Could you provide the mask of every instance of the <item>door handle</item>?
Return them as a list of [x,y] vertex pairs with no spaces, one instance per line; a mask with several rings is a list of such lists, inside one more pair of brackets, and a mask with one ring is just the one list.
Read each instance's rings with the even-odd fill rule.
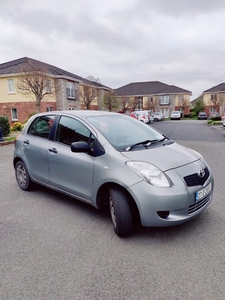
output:
[[54,153],[58,153],[57,149],[55,148],[51,148],[49,149],[48,150],[48,151]]
[[24,142],[23,140],[23,143],[28,145],[29,144],[29,140],[25,140]]

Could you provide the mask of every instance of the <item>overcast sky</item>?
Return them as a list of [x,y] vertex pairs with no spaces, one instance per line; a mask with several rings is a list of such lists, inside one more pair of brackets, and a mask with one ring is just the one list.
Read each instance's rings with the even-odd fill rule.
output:
[[131,82],[152,81],[160,81],[170,85],[175,85],[188,90],[193,94],[191,99],[195,99],[205,90],[225,81],[225,0],[219,0],[81,0],[0,0],[0,64],[5,62],[27,56],[58,67],[85,78],[92,76],[100,79],[101,83],[112,88],[118,88]]

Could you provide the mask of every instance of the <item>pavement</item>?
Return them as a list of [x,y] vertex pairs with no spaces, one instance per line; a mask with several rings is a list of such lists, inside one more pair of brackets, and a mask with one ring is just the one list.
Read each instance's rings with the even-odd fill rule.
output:
[[[5,145],[14,144],[15,142],[15,140],[10,141],[4,140],[7,138],[9,138],[7,137],[3,137],[3,141],[0,141],[0,147]],[[14,131],[16,132],[11,132],[9,137],[15,137],[16,137],[22,132],[20,131]]]

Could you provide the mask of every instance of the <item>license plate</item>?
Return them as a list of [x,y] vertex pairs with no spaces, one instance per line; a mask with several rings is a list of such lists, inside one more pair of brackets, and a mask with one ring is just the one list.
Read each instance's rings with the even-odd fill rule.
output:
[[199,201],[208,195],[211,191],[212,186],[211,183],[210,184],[206,186],[206,187],[202,189],[197,192],[196,191],[195,200],[197,202]]

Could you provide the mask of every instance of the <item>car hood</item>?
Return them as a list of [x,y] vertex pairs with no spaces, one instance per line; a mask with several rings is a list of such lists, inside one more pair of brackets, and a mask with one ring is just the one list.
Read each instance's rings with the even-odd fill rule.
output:
[[174,143],[173,144],[151,148],[147,149],[143,149],[139,151],[121,152],[124,156],[131,160],[135,160],[148,162],[156,166],[162,170],[166,171],[170,169],[174,169],[191,163],[200,159],[202,157],[198,153],[190,149]]

